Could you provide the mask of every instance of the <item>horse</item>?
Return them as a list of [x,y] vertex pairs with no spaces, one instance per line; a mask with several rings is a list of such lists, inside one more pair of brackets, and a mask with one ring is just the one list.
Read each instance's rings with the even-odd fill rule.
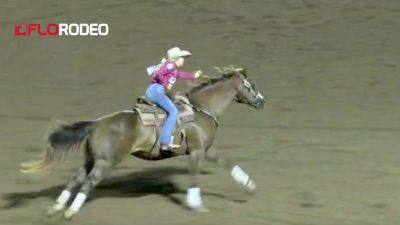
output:
[[195,117],[192,121],[181,124],[180,130],[185,143],[174,155],[166,157],[154,157],[154,145],[157,141],[157,127],[144,125],[137,110],[127,110],[115,112],[97,119],[74,122],[60,125],[51,132],[47,139],[47,147],[41,159],[31,162],[21,163],[23,173],[33,173],[47,171],[54,165],[63,160],[67,153],[75,149],[84,151],[84,163],[67,184],[52,206],[47,210],[47,215],[51,216],[65,209],[74,189],[80,185],[80,190],[68,208],[64,212],[64,217],[70,219],[78,213],[90,193],[116,165],[126,158],[131,155],[147,160],[160,160],[181,155],[188,155],[191,185],[186,194],[186,206],[191,210],[202,212],[208,211],[203,203],[198,179],[201,162],[205,160],[216,163],[226,168],[234,180],[248,191],[253,192],[256,187],[255,183],[245,171],[237,165],[222,157],[213,145],[219,124],[219,119],[231,102],[241,103],[257,109],[263,109],[266,101],[261,93],[256,89],[255,84],[248,79],[246,69],[230,66],[219,70],[222,74],[208,79],[188,89],[185,94],[188,100],[185,104],[193,108]]

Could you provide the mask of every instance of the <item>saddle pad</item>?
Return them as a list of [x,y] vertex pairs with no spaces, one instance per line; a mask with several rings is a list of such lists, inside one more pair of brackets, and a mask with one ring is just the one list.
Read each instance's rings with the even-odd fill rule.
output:
[[[137,111],[140,117],[143,124],[145,125],[149,125],[153,126],[156,125],[161,126],[164,122],[166,118],[166,114],[163,110],[159,108],[154,106],[150,106],[146,104],[139,104],[135,105],[134,110]],[[185,123],[193,121],[195,117],[193,109],[189,106],[179,103],[178,106],[179,111],[178,120],[178,124],[181,123]]]
[[156,107],[151,106],[143,104],[137,104],[134,108],[135,111],[137,111],[143,124],[147,126],[155,126],[153,125],[161,126],[164,122],[166,117],[166,113],[162,110]]

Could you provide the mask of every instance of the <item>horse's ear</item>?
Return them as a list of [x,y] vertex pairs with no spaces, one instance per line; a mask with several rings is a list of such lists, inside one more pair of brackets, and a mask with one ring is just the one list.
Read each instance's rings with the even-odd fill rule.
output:
[[223,71],[220,67],[216,66],[214,68],[218,73],[223,74]]
[[245,77],[247,78],[247,75],[246,68],[242,67],[239,67],[237,68],[232,65],[227,65],[229,66],[221,67],[214,67],[215,71],[216,70],[224,76],[228,76],[239,73]]
[[241,67],[240,68],[236,68],[235,71],[240,72],[243,76],[247,78],[247,73],[246,68],[242,67],[244,68]]
[[241,72],[243,75],[244,76],[247,78],[247,72],[246,68],[241,68]]

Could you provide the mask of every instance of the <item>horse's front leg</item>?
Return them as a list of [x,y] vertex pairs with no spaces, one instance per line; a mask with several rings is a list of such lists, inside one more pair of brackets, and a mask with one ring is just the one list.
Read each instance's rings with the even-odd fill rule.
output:
[[254,192],[256,188],[255,182],[251,179],[251,178],[240,166],[221,156],[220,152],[215,148],[210,148],[205,154],[205,158],[207,161],[215,163],[222,166],[229,171],[230,174],[236,183],[237,183],[244,187],[247,191]]
[[199,175],[201,163],[203,161],[204,157],[204,150],[194,150],[190,152],[189,157],[189,168],[191,176],[192,181],[191,186],[187,191],[186,202],[187,207],[188,207],[193,210],[200,212],[206,212],[208,211],[206,207],[204,206],[201,195],[201,190],[199,186]]

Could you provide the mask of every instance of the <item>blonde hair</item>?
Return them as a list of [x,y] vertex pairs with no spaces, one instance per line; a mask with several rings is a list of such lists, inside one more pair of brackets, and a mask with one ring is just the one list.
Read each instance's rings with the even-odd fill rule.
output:
[[164,56],[161,60],[161,63],[164,63],[168,60],[174,62],[180,58],[181,57],[166,59]]

